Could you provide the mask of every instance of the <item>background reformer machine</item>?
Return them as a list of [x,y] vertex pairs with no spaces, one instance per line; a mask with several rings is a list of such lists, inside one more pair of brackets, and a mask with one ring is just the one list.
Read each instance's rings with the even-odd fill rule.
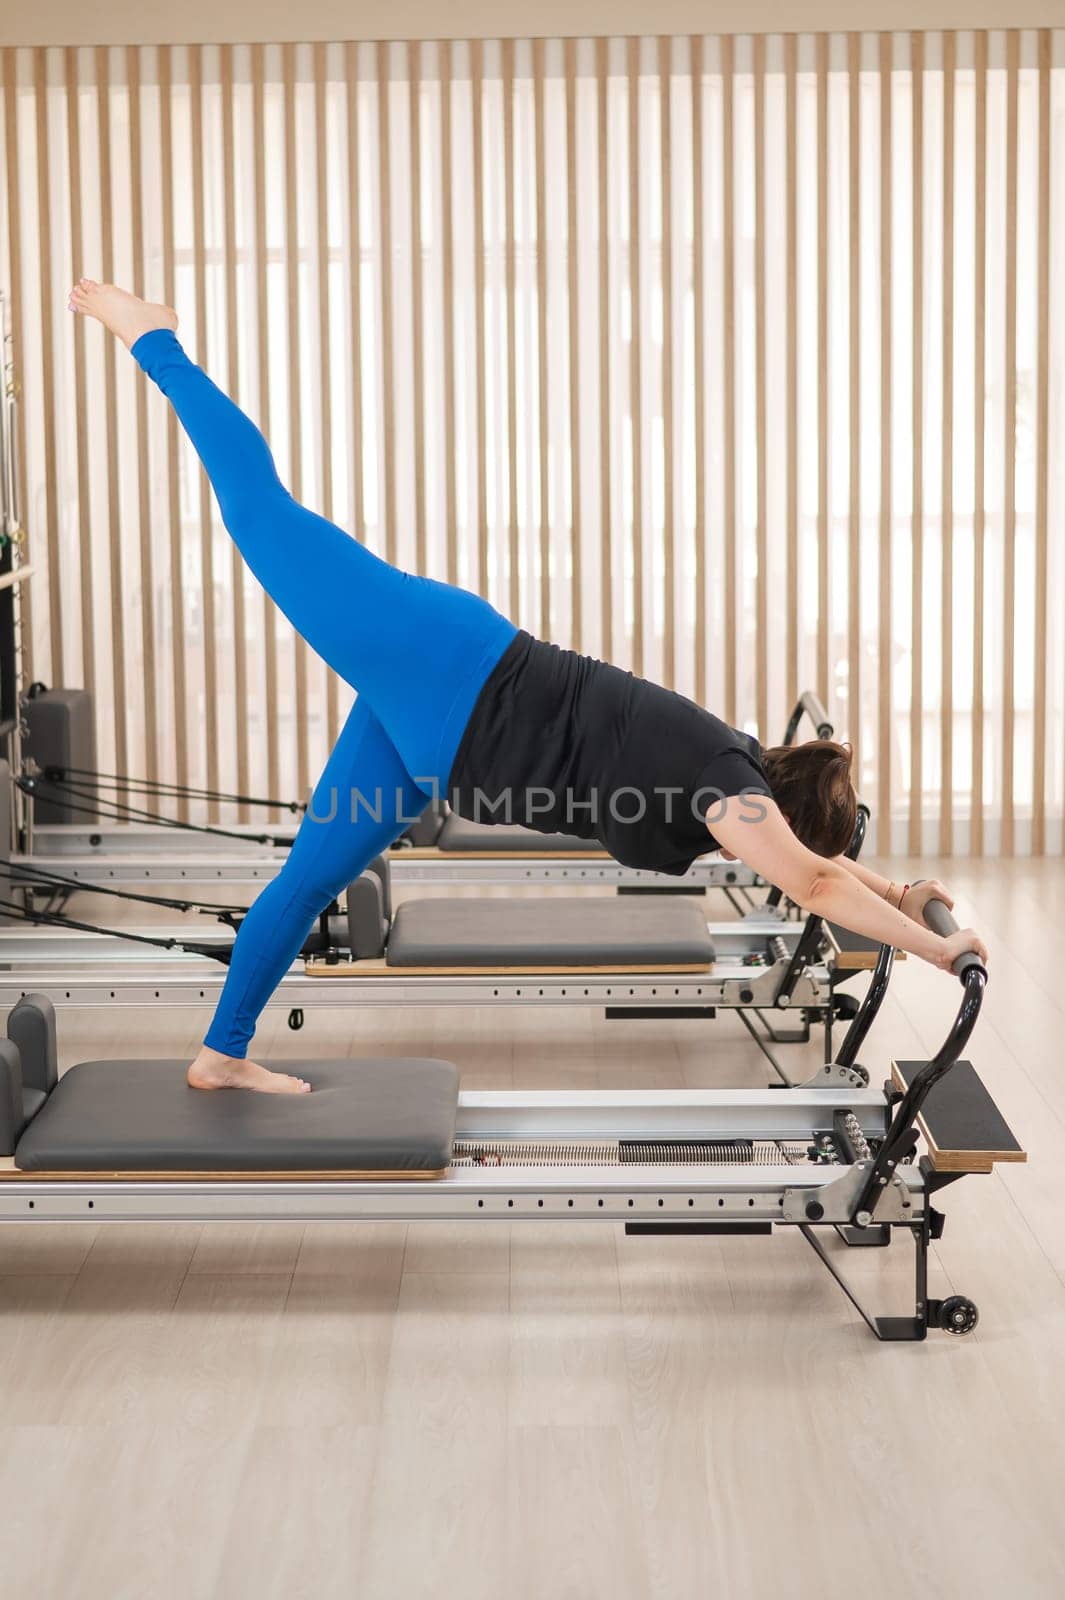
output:
[[[45,691],[31,684],[24,707],[28,735],[26,757],[15,778],[19,854],[43,872],[62,875],[87,888],[102,884],[265,882],[280,869],[297,823],[267,824],[189,822],[154,808],[161,803],[198,802],[301,813],[303,806],[103,773],[96,769],[91,699],[81,691]],[[708,853],[681,879],[620,865],[590,842],[562,835],[543,835],[525,828],[478,824],[452,814],[441,801],[428,806],[390,853],[398,885],[454,885],[603,886],[673,892],[722,888],[741,911],[756,905],[749,892],[762,882],[747,866]],[[834,730],[818,697],[810,690],[801,694],[785,730],[784,743],[792,742],[805,715],[819,737],[831,737]]]
[[[600,1221],[624,1224],[627,1235],[768,1235],[780,1227],[798,1230],[880,1340],[922,1340],[933,1327],[961,1336],[977,1326],[977,1307],[963,1295],[929,1296],[928,1248],[944,1231],[937,1194],[959,1177],[1026,1158],[970,1063],[959,1060],[979,1015],[987,974],[974,954],[958,959],[963,998],[943,1045],[930,1061],[897,1063],[883,1089],[868,1088],[857,1058],[887,991],[894,953],[882,948],[869,990],[824,1081],[787,1091],[549,1092],[459,1092],[457,1071],[449,1062],[393,1059],[298,1063],[314,1087],[310,1096],[207,1095],[186,1087],[183,1062],[86,1062],[57,1077],[54,1011],[45,997],[28,997],[13,1009],[0,1050],[0,1222],[280,1220]],[[845,1246],[886,1245],[900,1232],[911,1237],[915,1260],[912,1303],[902,1315],[868,1310],[839,1265]],[[946,907],[933,902],[925,914],[937,933],[956,929]]]
[[[392,909],[390,861],[382,856],[347,891],[345,916],[324,914],[302,960],[281,983],[272,1003],[288,1006],[290,1026],[300,1028],[308,1008],[379,1005],[576,1005],[604,1008],[608,1016],[713,1018],[719,1008],[737,1013],[783,1082],[791,1082],[772,1046],[809,1040],[812,1024],[824,1028],[826,1060],[830,1058],[833,1020],[853,1015],[857,1002],[837,987],[876,959],[875,947],[843,951],[820,916],[783,920],[771,907],[761,915],[707,926],[701,903],[685,897],[466,899],[412,899]],[[109,929],[38,910],[29,915],[40,926],[0,925],[0,1005],[12,1006],[29,992],[45,991],[58,1006],[213,1005],[218,1000],[239,909],[214,908],[226,927]],[[9,900],[5,915],[18,918],[18,906]]]

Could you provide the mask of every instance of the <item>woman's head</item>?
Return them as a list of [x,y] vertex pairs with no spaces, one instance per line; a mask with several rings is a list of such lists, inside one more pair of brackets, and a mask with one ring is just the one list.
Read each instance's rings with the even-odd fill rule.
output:
[[845,853],[852,840],[856,824],[857,800],[851,777],[852,747],[829,740],[818,739],[792,746],[774,746],[764,752],[764,767],[774,799],[796,836],[811,850],[824,857],[834,857]]

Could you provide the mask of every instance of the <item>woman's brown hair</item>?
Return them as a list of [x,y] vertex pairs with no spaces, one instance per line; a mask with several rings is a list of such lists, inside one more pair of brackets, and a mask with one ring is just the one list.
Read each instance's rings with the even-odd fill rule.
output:
[[797,837],[811,850],[824,857],[834,857],[845,853],[852,841],[856,825],[857,799],[851,777],[853,752],[851,746],[824,739],[818,739],[792,746],[774,746],[764,752],[763,762],[773,797]]

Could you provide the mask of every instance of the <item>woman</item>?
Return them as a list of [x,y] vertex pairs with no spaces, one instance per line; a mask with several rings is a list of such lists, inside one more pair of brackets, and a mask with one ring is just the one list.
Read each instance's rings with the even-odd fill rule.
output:
[[848,749],[827,741],[769,751],[680,696],[602,663],[533,639],[472,593],[392,568],[337,527],[295,503],[281,484],[262,434],[185,354],[175,335],[175,312],[84,278],[71,290],[70,309],[98,320],[122,341],[171,403],[207,471],[227,528],[255,576],[301,635],[358,693],[282,871],[254,902],[239,932],[217,1011],[187,1078],[193,1087],[306,1093],[308,1083],[245,1060],[258,1015],[293,961],[320,911],[443,790],[463,815],[594,836],[622,863],[677,874],[714,847],[745,862],[799,905],[876,941],[890,942],[945,969],[965,950],[987,951],[971,929],[943,940],[924,927],[920,910],[933,893],[951,902],[939,883],[899,887],[842,858],[856,819]]

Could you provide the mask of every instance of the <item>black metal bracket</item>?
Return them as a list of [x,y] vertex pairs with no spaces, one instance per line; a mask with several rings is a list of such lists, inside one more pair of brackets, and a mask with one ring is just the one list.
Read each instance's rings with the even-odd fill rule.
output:
[[914,1311],[908,1315],[880,1316],[870,1311],[859,1297],[837,1265],[813,1228],[807,1224],[799,1224],[799,1231],[878,1340],[885,1342],[919,1342],[925,1339],[930,1326],[937,1326],[940,1302],[929,1302],[927,1292],[928,1245],[930,1236],[929,1219],[927,1211],[920,1221],[904,1225],[913,1237],[915,1253],[914,1298]]

